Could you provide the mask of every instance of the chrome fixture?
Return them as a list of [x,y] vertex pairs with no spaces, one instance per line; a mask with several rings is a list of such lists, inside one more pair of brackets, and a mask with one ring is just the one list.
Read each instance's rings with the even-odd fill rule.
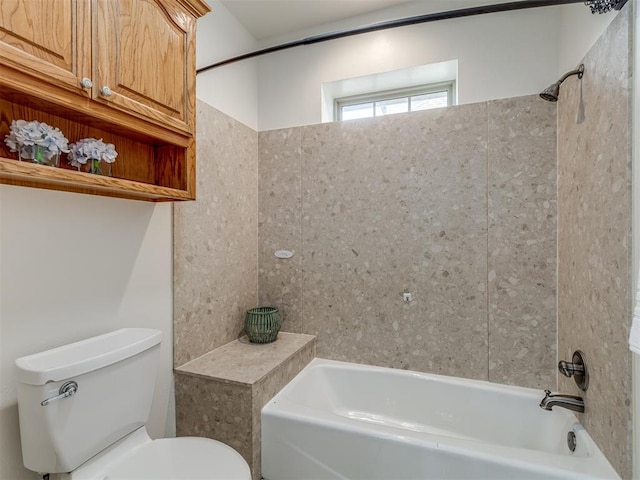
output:
[[583,63],[577,69],[569,72],[562,76],[560,80],[550,86],[539,94],[541,98],[547,101],[554,102],[558,101],[560,86],[568,77],[573,75],[577,75],[579,79],[583,78],[585,68]]
[[87,77],[83,77],[80,83],[83,88],[92,88],[93,86],[93,84],[91,80]]
[[567,445],[569,449],[571,452],[575,452],[577,445],[577,441],[575,433],[573,431],[569,431],[567,435]]
[[623,7],[627,0],[589,0],[584,2],[586,6],[590,7],[592,14],[603,14],[608,12],[613,9],[619,10]]
[[579,350],[575,350],[572,357],[572,362],[560,361],[558,364],[558,370],[566,377],[573,377],[576,384],[580,390],[585,391],[588,389],[589,381],[588,369],[587,368],[583,352]]
[[584,412],[585,407],[583,397],[560,394],[551,394],[551,390],[545,389],[545,396],[540,403],[540,407],[545,410],[551,411],[554,406],[557,406],[581,413]]
[[55,401],[75,395],[78,389],[78,384],[74,381],[70,381],[65,383],[61,386],[59,390],[59,394],[53,397],[43,400],[41,403],[42,406],[46,406]]

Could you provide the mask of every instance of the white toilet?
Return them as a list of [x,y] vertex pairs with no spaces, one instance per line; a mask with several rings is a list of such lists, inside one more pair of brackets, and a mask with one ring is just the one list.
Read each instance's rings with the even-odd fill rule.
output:
[[251,480],[251,473],[248,465],[239,453],[223,443],[206,438],[186,437],[152,440],[145,428],[155,387],[156,373],[162,334],[158,329],[127,328],[17,359],[18,402],[23,461],[26,468],[44,474],[58,474],[56,478],[76,480],[193,479]]

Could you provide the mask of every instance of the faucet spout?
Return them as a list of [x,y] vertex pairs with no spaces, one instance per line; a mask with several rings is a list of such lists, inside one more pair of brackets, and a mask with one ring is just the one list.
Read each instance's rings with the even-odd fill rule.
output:
[[557,406],[581,413],[585,411],[585,405],[582,397],[578,396],[559,394],[551,394],[551,390],[545,389],[545,396],[540,403],[540,407],[545,410],[551,411],[554,406]]

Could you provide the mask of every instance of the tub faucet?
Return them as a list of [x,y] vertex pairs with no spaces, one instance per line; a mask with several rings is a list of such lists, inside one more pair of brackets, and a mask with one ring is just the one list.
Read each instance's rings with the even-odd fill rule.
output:
[[559,394],[554,394],[552,395],[550,390],[546,389],[545,392],[545,396],[540,403],[540,407],[545,410],[551,411],[554,406],[558,406],[581,413],[584,412],[585,407],[583,398],[578,396]]

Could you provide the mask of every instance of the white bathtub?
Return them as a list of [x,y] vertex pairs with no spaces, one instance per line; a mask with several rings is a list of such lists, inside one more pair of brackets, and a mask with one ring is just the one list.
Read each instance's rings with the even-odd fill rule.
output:
[[[314,360],[262,409],[262,476],[267,480],[348,479],[352,480],[449,479],[610,479],[619,477],[573,414],[559,407],[547,412],[538,407],[544,395],[543,391],[450,377],[318,359]],[[567,433],[573,430],[577,439],[577,449],[572,453],[567,445]]]

